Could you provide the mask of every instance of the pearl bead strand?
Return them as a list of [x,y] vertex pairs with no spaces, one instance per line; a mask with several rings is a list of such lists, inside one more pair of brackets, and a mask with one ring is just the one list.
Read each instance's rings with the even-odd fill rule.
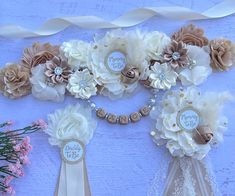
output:
[[126,115],[119,115],[112,113],[106,112],[106,110],[102,108],[97,107],[95,103],[89,99],[87,101],[93,111],[95,111],[97,117],[100,119],[106,120],[107,122],[111,124],[115,124],[126,125],[130,123],[135,123],[141,120],[142,118],[143,117],[148,116],[151,110],[155,104],[157,95],[156,96],[157,90],[152,89],[152,95],[149,100],[147,104],[146,104],[137,111],[130,113],[132,114]]

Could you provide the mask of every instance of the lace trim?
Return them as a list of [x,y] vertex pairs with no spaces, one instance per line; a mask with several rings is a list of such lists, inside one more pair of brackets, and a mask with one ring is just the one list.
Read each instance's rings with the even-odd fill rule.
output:
[[148,192],[146,196],[162,196],[160,195],[167,196],[222,196],[217,186],[214,174],[210,163],[209,158],[205,159],[201,161],[187,157],[181,158],[172,158],[167,160],[163,160],[160,164],[160,170],[156,172],[155,176]]

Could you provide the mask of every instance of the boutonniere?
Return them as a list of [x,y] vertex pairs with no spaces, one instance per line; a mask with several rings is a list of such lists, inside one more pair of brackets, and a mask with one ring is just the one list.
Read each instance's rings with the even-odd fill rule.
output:
[[56,190],[54,195],[63,196],[91,196],[88,180],[85,162],[85,147],[93,136],[93,134],[96,128],[96,121],[92,117],[91,108],[78,105],[69,105],[64,109],[60,109],[56,111],[52,114],[48,115],[48,126],[45,132],[50,135],[49,142],[52,145],[57,145],[60,149],[62,162],[60,171],[60,175],[58,181]]

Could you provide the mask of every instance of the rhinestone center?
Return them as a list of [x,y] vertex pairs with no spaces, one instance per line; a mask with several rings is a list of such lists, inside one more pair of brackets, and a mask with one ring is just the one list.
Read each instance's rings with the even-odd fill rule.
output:
[[84,88],[88,86],[87,81],[85,80],[81,80],[79,83],[79,87],[82,88]]
[[165,74],[164,73],[160,73],[158,76],[158,77],[161,81],[165,79]]
[[196,60],[189,60],[189,64],[188,67],[189,69],[193,69],[193,68],[196,64]]
[[55,75],[59,76],[60,75],[63,73],[63,69],[60,67],[55,67],[54,71]]
[[178,52],[173,52],[172,56],[173,60],[177,60],[180,59],[180,53]]

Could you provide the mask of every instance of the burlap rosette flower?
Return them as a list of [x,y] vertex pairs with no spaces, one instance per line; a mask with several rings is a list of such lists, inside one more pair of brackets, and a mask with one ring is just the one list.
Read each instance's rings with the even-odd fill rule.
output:
[[17,64],[7,64],[6,67],[0,70],[0,90],[3,94],[5,96],[15,99],[29,94],[31,90],[31,85],[29,81],[29,77],[30,75],[28,71],[23,69]]
[[224,71],[230,69],[233,65],[235,61],[234,62],[234,57],[235,51],[234,46],[232,42],[226,39],[220,38],[222,39],[219,39],[211,40],[209,44],[210,53],[211,61],[211,67],[215,70],[220,71]]
[[208,45],[208,40],[204,35],[204,30],[195,26],[196,25],[191,24],[184,27],[183,27],[178,31],[174,33],[171,37],[174,40],[178,42],[182,41],[184,43],[189,45],[193,45],[201,47]]
[[55,56],[59,55],[59,46],[54,46],[49,43],[41,44],[37,42],[33,44],[32,47],[24,49],[23,55],[21,60],[20,65],[29,70],[30,70],[37,65],[46,63],[46,61],[50,60]]

